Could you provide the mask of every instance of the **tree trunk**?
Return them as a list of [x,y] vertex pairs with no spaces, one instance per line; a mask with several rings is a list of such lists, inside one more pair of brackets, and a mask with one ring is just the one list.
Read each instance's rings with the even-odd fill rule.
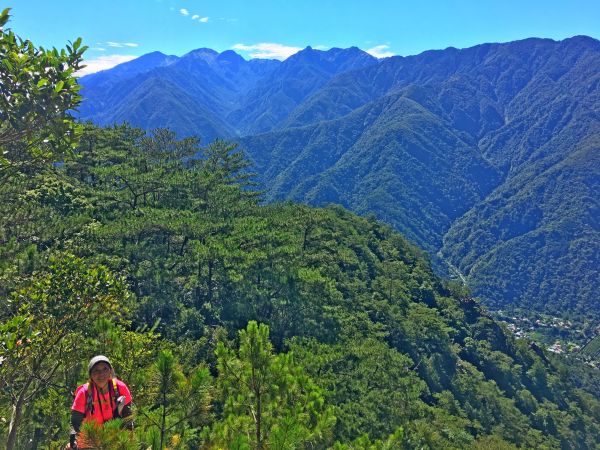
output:
[[22,418],[24,396],[20,395],[16,403],[12,405],[12,411],[7,440],[7,450],[14,450],[16,443],[18,429]]
[[213,294],[212,296],[213,284],[213,262],[212,258],[209,257],[208,264],[207,286],[207,292],[208,302],[210,303],[212,300]]
[[163,400],[162,411],[161,424],[160,445],[160,450],[163,450],[164,447],[163,447],[166,429],[166,391],[163,391],[163,397],[162,402]]
[[257,405],[258,406],[257,410],[256,429],[257,449],[261,450],[263,449],[262,434],[262,429],[261,431],[262,423],[262,403],[260,394],[259,393]]

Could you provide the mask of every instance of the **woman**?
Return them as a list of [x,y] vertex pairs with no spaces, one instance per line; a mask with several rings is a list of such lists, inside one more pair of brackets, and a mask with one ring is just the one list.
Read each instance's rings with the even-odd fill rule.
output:
[[106,356],[98,355],[91,359],[88,366],[89,381],[77,388],[71,412],[71,422],[72,428],[70,438],[70,448],[91,448],[92,446],[86,442],[85,436],[79,433],[83,423],[94,422],[101,424],[115,418],[122,418],[127,428],[132,429],[133,425],[131,418],[131,395],[127,386],[115,377],[112,365]]

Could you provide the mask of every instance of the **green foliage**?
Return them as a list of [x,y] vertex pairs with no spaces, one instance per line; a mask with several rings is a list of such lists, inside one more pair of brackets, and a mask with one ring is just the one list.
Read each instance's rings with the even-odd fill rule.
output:
[[149,385],[149,396],[145,400],[146,406],[139,409],[138,433],[145,444],[154,450],[162,450],[169,443],[177,442],[181,446],[193,443],[198,430],[208,422],[211,397],[211,377],[207,368],[200,368],[193,371],[187,376],[183,373],[173,353],[168,350],[164,350],[159,353],[148,381]]
[[101,317],[120,320],[126,316],[129,295],[123,279],[114,276],[105,266],[88,266],[84,261],[69,254],[60,254],[50,259],[47,272],[35,273],[28,285],[12,293],[10,297],[2,300],[4,307],[0,315],[0,357],[2,361],[0,368],[0,382],[2,386],[2,399],[13,407],[8,433],[7,448],[12,449],[15,445],[24,407],[34,400],[54,382],[56,374],[69,369],[71,364],[77,361],[82,342],[90,338],[93,323]]
[[[10,297],[37,273],[47,270],[49,253],[60,247],[75,251],[89,266],[104,265],[125,276],[131,291],[131,321],[94,319],[66,378],[73,389],[86,356],[99,348],[113,354],[118,373],[133,389],[138,440],[152,447],[191,447],[205,445],[245,448],[256,441],[256,422],[249,405],[256,411],[257,398],[264,400],[262,442],[276,442],[284,434],[295,442],[314,442],[317,448],[333,444],[384,445],[401,427],[403,447],[468,448],[487,435],[518,446],[534,448],[593,448],[599,437],[598,381],[588,371],[576,379],[538,348],[516,340],[464,291],[437,278],[421,252],[387,226],[368,218],[360,218],[339,207],[320,209],[290,204],[260,205],[244,160],[234,147],[221,141],[202,148],[193,140],[178,140],[166,130],[149,135],[127,126],[99,129],[89,126],[74,157],[62,166],[0,190],[15,200],[15,210],[0,222],[6,237],[0,248],[13,262],[4,261],[0,274],[8,283],[2,287]],[[45,427],[37,442],[57,441],[60,427],[51,417],[53,394],[39,397],[39,409],[25,409],[24,435]],[[254,367],[264,371],[260,397],[251,388],[252,348],[259,352]],[[252,320],[269,325],[268,339],[261,327],[237,335]],[[26,327],[17,319],[2,322],[5,327]],[[302,412],[304,398],[319,414]],[[212,389],[208,368],[219,374]],[[232,351],[238,337],[244,351]],[[2,414],[11,407],[5,400],[0,403]],[[68,413],[69,399],[63,399],[64,411]],[[246,378],[246,383],[236,382],[235,376]]]
[[81,68],[82,56],[87,47],[82,47],[80,38],[62,50],[37,48],[32,42],[18,37],[6,26],[10,17],[10,9],[4,9],[0,15],[0,99],[0,176],[24,170],[36,163],[50,161],[70,149],[76,142],[79,127],[73,120],[69,113],[79,104],[81,98],[78,94],[79,87],[74,76],[75,72]]
[[139,450],[140,445],[136,438],[135,434],[122,428],[122,423],[120,419],[115,419],[100,425],[94,422],[82,424],[82,432],[86,437],[86,442],[93,446],[94,449],[101,450]]
[[[44,70],[62,58],[50,93],[43,81],[14,83],[8,92],[17,99],[4,113],[27,106],[19,95],[21,87],[58,114],[44,116],[38,109],[23,121],[2,118],[4,165],[12,169],[10,183],[0,183],[0,411],[3,448],[54,447],[66,436],[71,391],[85,373],[83,363],[91,353],[108,352],[133,393],[137,432],[122,431],[118,420],[88,431],[99,448],[128,448],[139,445],[154,448],[340,448],[366,449],[417,448],[596,448],[600,440],[600,376],[576,363],[551,357],[536,345],[516,340],[462,289],[437,279],[423,254],[393,230],[370,217],[360,218],[339,207],[317,209],[291,204],[260,205],[246,160],[234,145],[219,141],[202,148],[194,138],[179,140],[167,129],[149,134],[126,125],[105,129],[86,126],[78,148],[59,165],[42,167],[36,164],[57,157],[74,135],[64,107],[76,105],[76,87],[70,78],[80,56],[79,43],[64,53],[39,51],[2,29],[2,46],[27,50],[2,59],[2,74],[20,76],[39,63]],[[460,214],[447,205],[465,208],[479,200],[495,181],[491,159],[503,167],[492,147],[484,157],[467,143],[481,142],[477,118],[455,108],[448,110],[435,89],[403,88],[401,78],[392,95],[343,119],[370,128],[365,139],[334,132],[336,156],[353,146],[355,151],[333,169],[334,160],[313,158],[329,147],[329,127],[296,129],[292,132],[320,142],[302,154],[290,144],[289,153],[300,157],[287,174],[299,174],[300,183],[278,179],[282,193],[292,186],[298,196],[316,202],[339,201],[365,161],[380,169],[343,201],[363,207],[391,204],[378,186],[387,179],[398,193],[415,181],[422,213],[415,213],[411,202],[399,203],[398,223],[427,245],[438,241],[444,228],[440,223]],[[330,179],[317,183],[300,159],[329,170]],[[469,188],[443,189],[443,177],[472,180]],[[578,160],[552,166],[561,171],[585,161],[591,145],[582,149]],[[290,160],[276,148],[271,157],[274,165]],[[419,176],[425,166],[437,177],[434,184]],[[447,166],[446,156],[457,149],[455,165]],[[431,219],[439,227],[432,231],[420,226]],[[509,155],[516,168],[522,161],[519,152]],[[536,214],[523,214],[527,226],[535,222]],[[460,92],[463,81],[445,87]],[[8,19],[7,10],[1,14],[3,27]],[[370,142],[384,150],[376,155]],[[542,145],[545,136],[531,136]],[[375,83],[374,90],[390,88]],[[433,192],[437,203],[427,203]]]
[[292,354],[273,355],[268,326],[251,321],[246,330],[240,331],[240,343],[238,353],[228,348],[221,342],[216,349],[219,374],[216,386],[223,404],[222,420],[215,423],[210,434],[211,445],[215,447],[263,449],[267,448],[288,449],[300,449],[322,445],[327,439],[331,426],[336,422],[331,409],[325,406],[322,392],[294,361]]
[[410,368],[415,366],[410,359],[382,342],[372,337],[365,337],[361,339],[353,339],[333,345],[321,344],[313,340],[295,340],[291,347],[301,364],[314,379],[323,387],[325,398],[328,404],[335,406],[336,425],[334,435],[345,443],[362,435],[381,439],[391,434],[398,427],[422,416],[422,410],[426,405],[419,399],[426,390],[426,385]]
[[356,439],[352,442],[348,444],[343,444],[337,441],[333,447],[333,450],[389,450],[398,449],[398,450],[406,448],[404,444],[404,431],[401,427],[396,432],[383,441],[379,440],[371,441],[368,436],[364,435]]
[[490,435],[478,439],[472,446],[473,450],[477,449],[488,450],[516,450],[518,447],[515,446],[495,435]]
[[[525,169],[511,177],[483,202],[454,224],[446,236],[443,252],[465,275],[475,294],[480,296],[497,309],[516,308],[533,309],[561,317],[567,317],[579,327],[583,321],[596,320],[600,317],[598,309],[593,306],[599,283],[594,271],[600,262],[597,256],[600,252],[598,233],[592,224],[598,220],[591,198],[596,197],[600,187],[600,159],[597,151],[599,144],[597,138],[586,138],[579,142],[565,136],[574,131],[567,127],[559,134],[561,143],[556,145],[569,153],[558,161],[554,161],[558,156],[547,156],[545,161],[538,161],[534,167]],[[552,164],[552,168],[536,173],[548,164]]]

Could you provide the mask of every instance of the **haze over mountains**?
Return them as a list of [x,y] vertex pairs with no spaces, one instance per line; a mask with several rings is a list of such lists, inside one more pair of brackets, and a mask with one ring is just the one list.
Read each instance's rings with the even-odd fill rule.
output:
[[503,44],[485,44],[462,50],[451,48],[408,57],[376,59],[357,48],[318,51],[309,47],[284,61],[243,59],[232,51],[195,50],[179,58],[155,52],[107,71],[80,78],[84,99],[79,117],[103,125],[125,121],[142,128],[169,127],[181,135],[199,135],[205,143],[219,137],[238,140],[253,162],[267,191],[267,200],[291,199],[318,205],[336,202],[362,214],[371,212],[391,224],[418,245],[454,266],[483,300],[498,307],[513,305],[553,312],[600,317],[600,276],[600,42],[584,35],[558,42],[546,39],[531,39]]

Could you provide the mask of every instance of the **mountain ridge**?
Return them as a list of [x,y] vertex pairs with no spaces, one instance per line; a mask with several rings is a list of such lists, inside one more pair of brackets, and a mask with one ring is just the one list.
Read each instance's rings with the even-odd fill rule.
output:
[[[231,64],[194,70],[193,60],[180,59],[169,66],[153,69],[182,89],[176,97],[188,97],[172,115],[195,118],[176,130],[183,135],[202,129],[203,138],[235,138],[255,163],[268,200],[296,200],[318,205],[336,202],[362,214],[372,213],[388,222],[432,255],[440,255],[464,274],[477,293],[495,305],[535,305],[542,310],[546,308],[542,297],[553,289],[562,293],[561,276],[568,280],[566,289],[583,294],[571,296],[574,309],[583,310],[587,304],[600,317],[589,288],[565,271],[544,269],[543,253],[530,250],[537,245],[542,249],[560,242],[562,267],[585,267],[583,277],[599,288],[592,275],[598,269],[592,255],[598,246],[594,232],[587,232],[599,220],[595,204],[584,199],[600,197],[595,180],[597,142],[590,138],[600,132],[599,93],[600,41],[582,35],[559,41],[535,38],[500,44],[487,43],[464,49],[429,50],[418,55],[392,57],[378,60],[356,48],[323,51],[306,48],[282,62],[269,62],[262,72],[254,71],[246,86],[232,81],[237,76],[230,68],[249,66],[233,52],[209,53],[213,66],[220,55]],[[571,203],[580,209],[580,218],[571,222],[571,232],[554,234],[545,232],[565,222],[551,216],[558,211],[572,211]],[[590,164],[590,180],[574,167],[577,153]],[[544,194],[546,186],[559,176],[562,188]],[[570,253],[568,243],[578,243],[583,235],[582,254]],[[194,116],[182,105],[203,105]],[[557,299],[548,302],[548,308],[556,312]],[[580,144],[590,145],[592,150],[578,149]],[[541,203],[537,209],[526,202]],[[156,76],[151,72],[136,78]],[[126,119],[125,108],[118,118]],[[538,282],[544,289],[532,288]]]

